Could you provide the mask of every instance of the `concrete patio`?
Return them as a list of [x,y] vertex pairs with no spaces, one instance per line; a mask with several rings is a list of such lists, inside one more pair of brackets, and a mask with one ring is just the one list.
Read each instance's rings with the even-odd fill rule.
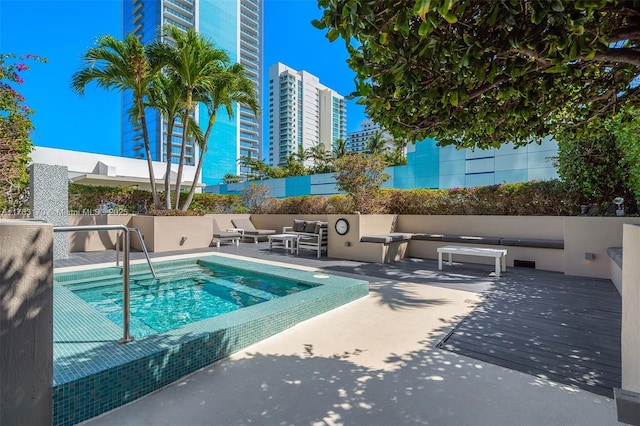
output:
[[[290,255],[282,251],[269,251],[265,243],[207,249],[203,252],[231,256],[240,255],[296,267],[321,269],[327,273],[364,276],[371,282],[369,296],[303,323],[189,376],[161,390],[84,423],[91,425],[304,425],[389,425],[412,424],[457,425],[617,425],[615,404],[612,398],[590,392],[568,380],[551,381],[542,372],[535,375],[523,373],[520,368],[511,369],[439,348],[438,344],[483,301],[483,293],[505,283],[565,282],[578,291],[608,284],[606,280],[572,277],[540,271],[509,268],[504,276],[498,279],[488,276],[491,269],[488,265],[457,264],[438,272],[436,261],[407,259],[400,263],[387,265]],[[56,268],[89,262],[113,261],[113,253],[73,254],[69,260],[56,262]]]

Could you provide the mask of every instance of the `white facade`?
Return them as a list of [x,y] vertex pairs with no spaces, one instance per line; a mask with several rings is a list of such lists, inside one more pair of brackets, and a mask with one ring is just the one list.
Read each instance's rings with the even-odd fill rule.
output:
[[361,130],[347,134],[347,150],[358,153],[361,152],[366,152],[369,141],[369,139],[382,131],[382,139],[389,141],[386,145],[387,149],[393,148],[392,144],[393,138],[391,134],[385,130],[382,130],[379,124],[375,123],[368,118],[361,123]]
[[[321,84],[317,77],[305,71],[297,71],[281,63],[275,63],[269,69],[269,145],[268,163],[273,167],[283,163],[288,155],[297,154],[300,146],[305,150],[322,143],[330,153],[337,139],[346,139],[346,104],[343,96]],[[310,160],[306,160],[305,165],[311,165]]]
[[[150,190],[149,172],[147,160],[136,159],[100,154],[44,147],[35,147],[30,156],[33,163],[61,166],[67,167],[69,181],[80,184],[106,186],[133,186],[143,190]],[[164,178],[166,171],[166,163],[153,161],[154,176],[159,190],[164,190]],[[196,167],[186,165],[183,170],[183,188],[189,188],[195,176]],[[171,177],[172,185],[174,184],[178,166],[172,165]]]

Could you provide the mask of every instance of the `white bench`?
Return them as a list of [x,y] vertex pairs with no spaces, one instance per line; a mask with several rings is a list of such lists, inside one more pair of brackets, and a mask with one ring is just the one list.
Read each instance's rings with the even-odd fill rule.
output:
[[491,257],[495,258],[495,273],[496,277],[500,277],[500,273],[506,271],[506,260],[507,250],[505,249],[482,248],[461,246],[454,246],[450,245],[437,248],[438,256],[438,269],[442,271],[442,258],[444,253],[448,254],[448,264],[452,266],[452,255],[455,254],[473,256]]

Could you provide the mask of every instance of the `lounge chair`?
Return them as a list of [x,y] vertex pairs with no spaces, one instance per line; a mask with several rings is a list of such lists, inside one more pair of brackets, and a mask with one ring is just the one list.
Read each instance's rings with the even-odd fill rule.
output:
[[237,218],[231,220],[235,228],[242,229],[243,234],[243,238],[253,238],[254,243],[258,243],[258,239],[261,237],[266,237],[270,235],[276,234],[276,230],[256,229],[249,218],[243,218],[239,219]]
[[213,241],[216,242],[216,247],[220,247],[220,243],[223,241],[231,241],[234,245],[239,245],[239,242],[243,235],[241,231],[228,229],[224,232],[214,218],[213,221]]

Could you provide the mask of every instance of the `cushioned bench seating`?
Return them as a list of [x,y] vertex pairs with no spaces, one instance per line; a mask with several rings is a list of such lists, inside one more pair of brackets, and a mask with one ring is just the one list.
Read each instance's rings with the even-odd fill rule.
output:
[[402,233],[391,233],[387,234],[362,236],[360,240],[362,242],[369,242],[376,243],[389,244],[395,242],[408,241],[412,238],[412,234]]
[[622,268],[622,257],[623,251],[622,247],[610,247],[606,250],[610,258],[621,268]]
[[443,242],[456,242],[461,243],[480,244],[499,245],[501,240],[499,237],[479,236],[468,236],[448,235],[444,235],[442,239]]
[[447,242],[453,242],[473,244],[498,245],[543,248],[564,249],[564,241],[555,239],[541,239],[523,238],[480,236],[448,235],[443,234],[417,233],[412,235],[412,240],[440,241]]
[[540,248],[564,249],[564,240],[546,239],[517,238],[501,238],[500,245],[509,246],[533,247]]
[[607,249],[607,253],[610,258],[609,267],[610,265],[610,278],[613,283],[620,294],[622,294],[622,276],[623,254],[623,247],[610,247]]

